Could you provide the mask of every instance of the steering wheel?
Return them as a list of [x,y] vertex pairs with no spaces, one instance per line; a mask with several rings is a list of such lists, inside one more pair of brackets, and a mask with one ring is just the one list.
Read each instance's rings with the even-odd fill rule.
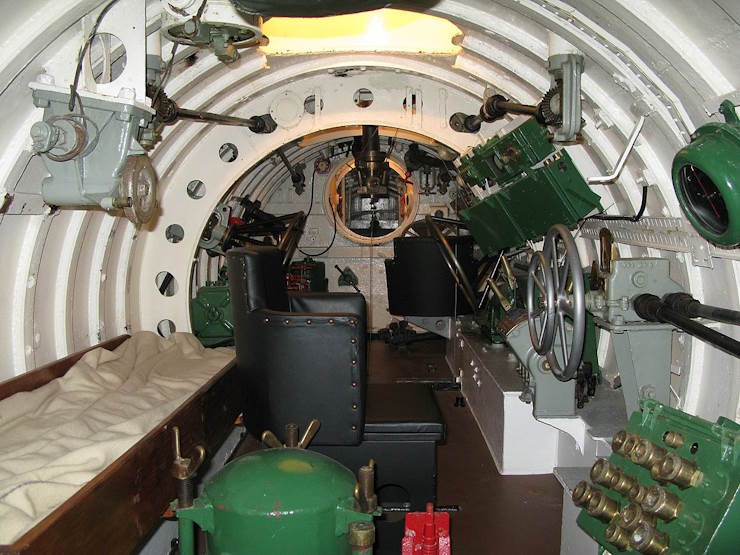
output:
[[[552,347],[555,336],[555,305],[552,273],[542,252],[538,251],[533,254],[529,264],[526,297],[528,325],[531,341],[534,349],[540,355],[545,355]],[[536,325],[537,319],[539,323],[539,331]]]
[[[554,376],[561,381],[567,381],[573,378],[580,364],[584,348],[586,319],[585,308],[585,289],[578,250],[570,231],[563,224],[556,224],[550,228],[544,242],[543,260],[531,264],[528,279],[527,309],[531,335],[534,324],[535,307],[533,293],[530,299],[529,291],[539,286],[534,278],[542,264],[540,275],[550,273],[551,282],[546,280],[542,283],[545,290],[543,297],[544,309],[547,315],[544,319],[542,336],[537,338],[538,344],[532,339],[533,347],[542,349],[547,361]],[[547,327],[552,313],[551,342],[547,342],[550,338]],[[572,328],[570,334],[566,325],[566,317]],[[559,341],[559,349],[554,349],[556,337]]]
[[470,282],[446,237],[433,219],[431,215],[426,214],[425,221],[432,234],[437,240],[438,245],[443,258],[454,279],[461,291],[466,301],[474,311],[476,310],[475,291]]

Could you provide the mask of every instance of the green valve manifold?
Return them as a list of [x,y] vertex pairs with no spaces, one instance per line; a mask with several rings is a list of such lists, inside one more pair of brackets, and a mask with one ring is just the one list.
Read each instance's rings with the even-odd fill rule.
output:
[[689,220],[702,237],[713,243],[724,246],[737,246],[740,242],[740,121],[731,101],[725,100],[720,106],[720,111],[725,119],[725,123],[713,122],[700,126],[692,136],[691,142],[677,153],[673,160],[672,173],[674,188],[681,207]]

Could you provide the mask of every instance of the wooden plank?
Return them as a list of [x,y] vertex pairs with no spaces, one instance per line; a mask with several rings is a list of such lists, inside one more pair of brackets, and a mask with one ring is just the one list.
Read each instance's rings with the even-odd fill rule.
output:
[[188,456],[196,445],[203,445],[211,456],[228,436],[243,402],[243,383],[233,360],[198,390],[174,413],[144,437],[64,503],[12,545],[0,547],[0,554],[5,555],[104,553],[114,555],[130,554],[160,520],[161,516],[176,495],[176,484],[171,472],[173,458],[172,449],[172,426],[179,426],[181,433],[182,456]]
[[2,382],[0,382],[0,400],[4,399],[16,393],[31,391],[40,387],[53,380],[62,376],[89,351],[101,347],[109,350],[113,350],[131,336],[124,334],[96,345],[90,347],[84,350],[71,354],[66,357],[45,365],[21,375]]

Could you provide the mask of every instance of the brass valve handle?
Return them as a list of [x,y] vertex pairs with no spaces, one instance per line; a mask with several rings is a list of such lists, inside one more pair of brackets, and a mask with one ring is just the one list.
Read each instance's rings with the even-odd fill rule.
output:
[[293,423],[286,425],[286,441],[285,446],[272,431],[266,430],[261,434],[261,439],[264,444],[271,448],[280,448],[284,447],[293,448],[306,449],[320,428],[320,421],[314,418],[309,423],[300,441],[297,441],[298,431],[298,427]]
[[194,448],[196,455],[194,458],[185,458],[181,456],[181,451],[179,427],[173,426],[174,446],[174,458],[172,472],[173,476],[179,480],[185,480],[190,478],[194,475],[205,460],[205,449],[202,445],[198,445]]

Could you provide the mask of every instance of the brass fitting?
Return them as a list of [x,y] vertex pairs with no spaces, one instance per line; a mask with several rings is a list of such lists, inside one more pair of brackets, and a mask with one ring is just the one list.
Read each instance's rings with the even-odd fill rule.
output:
[[668,551],[669,545],[669,538],[667,534],[658,530],[646,522],[642,522],[632,533],[630,540],[630,546],[635,550],[648,555],[663,555]]
[[631,459],[634,463],[649,469],[656,463],[662,460],[668,451],[656,445],[647,439],[641,439],[632,450],[630,456]]
[[619,430],[614,436],[612,442],[612,451],[620,454],[624,455],[622,450],[626,441],[629,436],[628,432],[625,430]]
[[622,495],[626,497],[634,485],[637,485],[637,480],[633,477],[627,474],[621,469],[618,468],[617,471],[616,478],[612,486],[613,489]]
[[601,490],[595,489],[592,494],[587,506],[587,510],[589,514],[605,522],[609,522],[619,514],[620,508],[619,503],[615,500],[603,493]]
[[625,530],[617,525],[617,521],[615,520],[608,525],[605,531],[605,538],[608,542],[617,547],[619,551],[625,551],[629,546],[630,534]]
[[653,486],[649,488],[641,507],[649,514],[654,514],[663,520],[668,521],[675,519],[678,515],[681,505],[681,501],[679,497],[659,486]]
[[652,479],[659,482],[663,482],[664,481],[661,475],[660,469],[662,461],[659,461],[654,464],[650,467],[650,471]]
[[585,481],[580,481],[573,490],[572,495],[572,499],[575,505],[581,507],[587,507],[590,499],[593,493],[597,489],[590,486],[592,485]]
[[695,463],[674,453],[668,453],[659,466],[658,470],[660,479],[664,481],[669,481],[683,489],[695,486],[701,478],[702,474]]
[[374,490],[374,475],[375,471],[374,466],[374,461],[371,459],[368,465],[361,466],[358,471],[359,497],[359,501],[363,512],[368,513],[373,513],[376,509],[378,505],[378,501],[377,496]]
[[657,524],[655,515],[645,513],[639,504],[631,502],[623,508],[618,519],[618,525],[631,533],[633,531],[638,527],[641,522],[647,522],[653,526]]
[[591,480],[596,483],[611,488],[615,484],[618,478],[617,474],[618,472],[618,468],[610,463],[606,458],[599,458],[593,465],[590,472]]
[[630,501],[639,504],[643,502],[648,490],[645,486],[639,484],[635,484],[628,493],[628,497]]
[[[641,439],[636,433],[629,433],[625,432],[626,436],[623,440],[621,444],[618,443],[619,447],[616,451],[624,457],[629,458],[633,449]],[[614,440],[612,446],[614,451]]]
[[676,449],[678,449],[683,446],[685,440],[682,434],[678,432],[673,431],[669,431],[664,434],[663,439],[664,443],[669,447]]
[[353,553],[366,553],[370,555],[372,554],[372,547],[375,541],[375,529],[373,521],[356,521],[349,524],[349,543],[353,550]]

